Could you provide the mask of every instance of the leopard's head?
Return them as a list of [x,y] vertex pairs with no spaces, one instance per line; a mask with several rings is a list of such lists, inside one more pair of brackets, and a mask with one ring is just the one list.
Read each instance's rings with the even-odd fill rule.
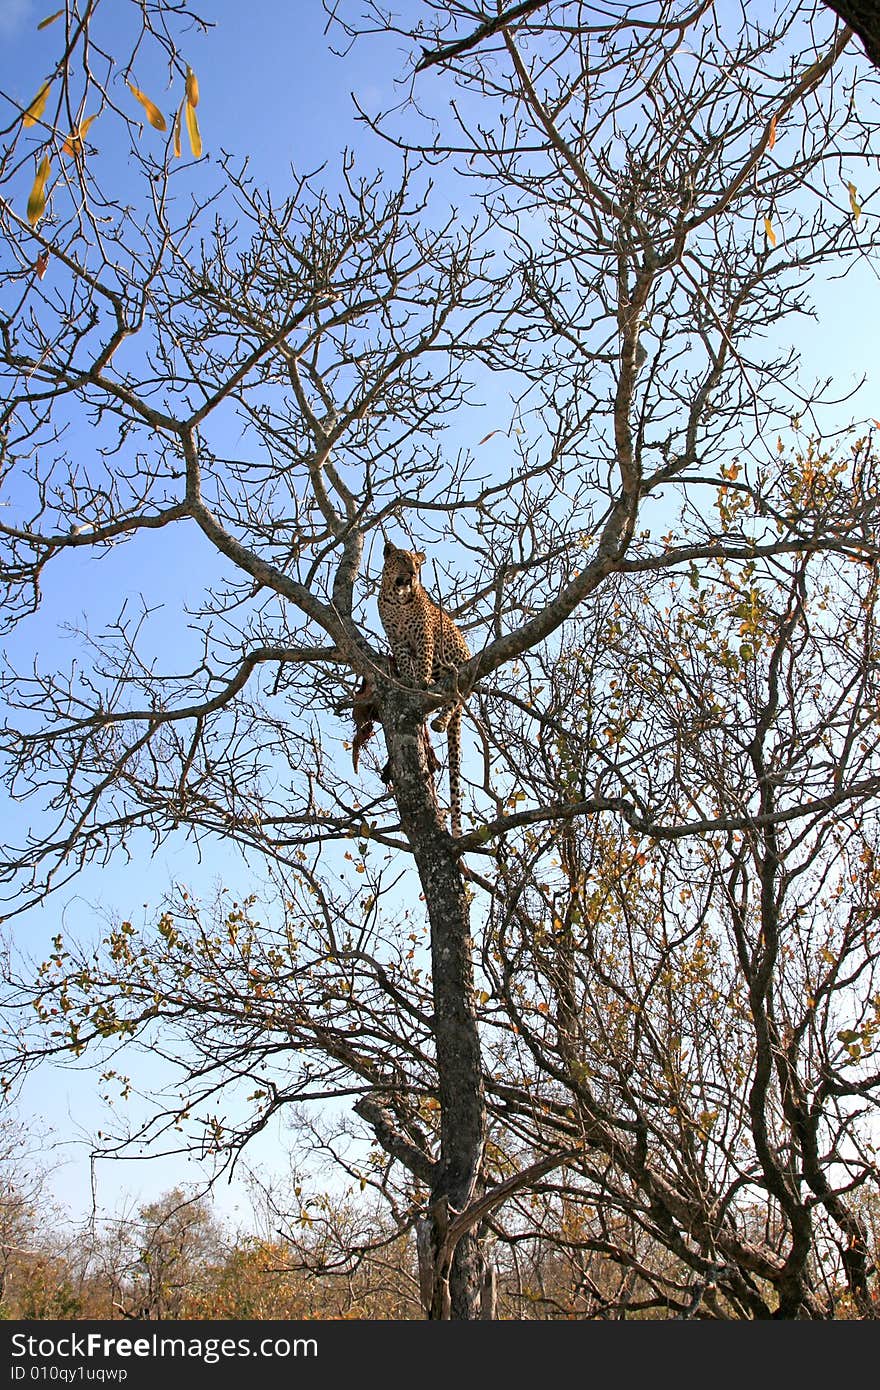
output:
[[418,581],[420,569],[426,558],[425,553],[420,551],[410,551],[399,549],[387,541],[383,554],[384,558],[383,577],[384,581],[390,584],[396,594],[402,596],[414,589]]

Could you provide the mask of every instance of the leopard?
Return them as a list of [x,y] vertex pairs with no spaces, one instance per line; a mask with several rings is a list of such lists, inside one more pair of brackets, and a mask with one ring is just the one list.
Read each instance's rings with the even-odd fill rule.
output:
[[[386,541],[383,554],[383,567],[378,598],[379,615],[401,679],[418,688],[428,688],[449,672],[457,669],[470,658],[471,652],[463,635],[451,618],[427,593],[419,578],[426,556],[424,552],[401,549]],[[447,734],[449,792],[450,796],[450,833],[455,838],[461,837],[461,737],[462,701],[454,699],[442,707],[430,724],[433,729]]]

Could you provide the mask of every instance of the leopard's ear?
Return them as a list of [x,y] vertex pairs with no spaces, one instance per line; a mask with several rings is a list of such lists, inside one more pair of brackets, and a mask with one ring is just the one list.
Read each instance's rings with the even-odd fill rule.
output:
[[386,541],[383,552],[383,557],[386,559],[396,552],[396,548],[390,541]]
[[413,557],[419,567],[426,561],[426,553],[421,551],[413,552]]

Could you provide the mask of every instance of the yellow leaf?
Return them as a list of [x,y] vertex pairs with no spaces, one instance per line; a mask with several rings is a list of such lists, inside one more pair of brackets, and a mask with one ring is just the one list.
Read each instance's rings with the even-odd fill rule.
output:
[[181,124],[184,102],[181,102],[176,114],[173,129],[173,150],[174,156],[179,158],[181,155]]
[[84,139],[91,125],[97,117],[97,112],[83,121],[76,131],[70,133],[66,138],[62,147],[62,153],[69,156],[82,152]]
[[154,128],[160,131],[164,131],[168,128],[165,118],[153,102],[141,91],[132,84],[127,84],[135,97],[142,105],[150,123]]
[[187,66],[186,81],[186,99],[189,105],[194,109],[198,106],[199,100],[199,86],[197,77],[191,68]]
[[765,217],[764,222],[764,227],[767,238],[771,246],[776,246],[777,240],[772,224],[771,219]]
[[187,129],[193,156],[197,159],[201,157],[202,151],[202,144],[195,109],[187,100],[185,108]]
[[846,184],[849,194],[850,205],[855,221],[858,222],[862,210],[857,197],[857,191],[856,186],[850,182]]
[[777,119],[775,114],[771,120],[768,135],[768,142],[767,149],[772,150],[776,141],[776,125]]
[[51,89],[51,83],[45,83],[41,88],[37,96],[28,108],[24,115],[23,120],[24,126],[30,126],[36,123],[42,115],[46,105]]
[[63,8],[48,16],[38,23],[37,28],[38,31],[45,29],[59,18],[64,12]]
[[48,155],[42,158],[39,164],[35,180],[30,193],[27,206],[27,218],[32,227],[36,226],[44,212],[47,199],[46,186],[50,171],[50,163]]

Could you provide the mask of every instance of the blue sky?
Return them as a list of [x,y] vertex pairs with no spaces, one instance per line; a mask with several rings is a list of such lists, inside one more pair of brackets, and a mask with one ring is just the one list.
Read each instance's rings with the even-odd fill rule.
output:
[[[355,147],[365,172],[382,160],[394,166],[397,159],[357,122],[349,93],[354,89],[366,107],[391,105],[396,99],[394,79],[403,70],[404,54],[396,41],[367,40],[342,60],[329,52],[325,12],[319,0],[299,0],[288,6],[257,0],[245,7],[227,0],[204,6],[217,26],[206,36],[195,35],[183,54],[200,80],[199,120],[207,159],[212,162],[221,148],[249,156],[254,177],[281,198],[290,188],[291,164],[302,174],[326,163],[331,182],[343,147]],[[183,561],[175,534],[129,546],[109,563],[78,554],[48,582],[44,610],[9,643],[10,652],[25,660],[30,649],[62,661],[71,641],[59,632],[59,622],[70,617],[69,592],[74,587],[78,604],[96,629],[113,616],[126,594],[134,605],[148,577],[153,597],[178,595],[182,584],[197,584],[208,556],[189,549]],[[199,865],[186,845],[169,842],[154,859],[102,871],[92,870],[23,924],[36,948],[61,927],[75,935],[91,933],[104,916],[132,914],[132,903],[147,916],[154,912],[168,883],[186,881],[207,892],[223,866],[219,854]],[[843,415],[880,416],[876,368],[879,295],[875,268],[863,263],[843,279],[816,289],[819,321],[797,320],[793,329],[803,350],[806,376],[833,376],[842,395],[866,368],[874,373],[871,385]],[[76,1212],[88,1207],[91,1177],[80,1137],[102,1124],[102,1114],[89,1073],[56,1072],[27,1086],[24,1104],[73,1141],[54,1183],[59,1199]],[[0,85],[29,101],[44,77],[47,55],[53,51],[52,28],[39,34],[35,26],[52,8],[52,0],[0,0]],[[195,1177],[191,1163],[171,1161],[154,1166],[101,1165],[97,1197],[104,1208],[113,1207],[124,1192],[149,1201],[177,1181]],[[170,116],[178,100],[164,88],[162,71],[145,60],[136,80]],[[499,422],[491,404],[465,432],[474,441]],[[20,823],[21,811],[8,805],[0,809],[3,825]],[[263,1143],[264,1157],[270,1157],[275,1136]],[[429,72],[422,81],[428,86],[442,79]],[[223,1200],[227,1210],[234,1211],[235,1193]]]
[[[241,5],[217,0],[205,8],[215,25],[207,35],[194,34],[181,54],[199,76],[199,118],[204,150],[204,183],[213,187],[216,158],[222,150],[248,157],[252,177],[279,201],[292,190],[293,177],[321,169],[324,186],[335,186],[344,149],[355,149],[360,171],[398,170],[401,157],[369,133],[356,117],[351,90],[368,106],[389,106],[399,99],[393,81],[404,69],[404,52],[397,42],[365,41],[342,59],[331,52],[321,0],[300,0],[288,7],[260,0],[248,7],[243,22]],[[164,667],[185,667],[190,634],[168,625],[167,614],[179,611],[181,591],[196,600],[207,577],[217,573],[214,554],[199,532],[154,532],[100,556],[79,549],[46,570],[39,613],[25,620],[3,644],[12,661],[25,670],[35,655],[43,666],[67,667],[80,644],[69,623],[97,635],[114,621],[123,603],[136,612],[145,593],[158,610],[150,622]],[[185,884],[209,897],[221,879],[242,897],[258,878],[216,844],[199,856],[182,836],[169,838],[154,855],[87,868],[72,883],[14,922],[15,943],[39,962],[56,932],[85,941],[98,938],[113,920],[155,921],[164,895],[174,884]],[[94,1192],[100,1211],[128,1210],[154,1199],[177,1182],[199,1182],[202,1170],[188,1157],[99,1163],[93,1176],[89,1163],[90,1135],[111,1125],[88,1055],[80,1066],[47,1069],[27,1081],[20,1103],[24,1121],[51,1127],[52,1191],[74,1217],[88,1212]],[[60,40],[60,24],[38,32],[38,22],[52,12],[51,0],[0,0],[0,86],[26,106],[44,81]],[[131,75],[171,121],[180,93],[168,89],[164,69],[145,54]],[[276,1127],[248,1150],[248,1160],[283,1172],[284,1139]],[[136,1091],[149,1092],[174,1079],[140,1052],[130,1067]],[[0,799],[0,832],[12,842],[20,840],[32,808]],[[101,35],[114,52],[114,29],[130,7],[104,0]],[[220,1209],[236,1220],[242,1215],[242,1187],[220,1185],[215,1194]],[[462,426],[471,443],[499,423],[492,407]],[[97,122],[88,136],[100,156],[110,159],[111,137]],[[86,427],[68,437],[68,443],[86,453],[93,442]],[[121,197],[128,174],[122,162],[115,169]],[[121,101],[129,100],[121,81],[113,91]],[[142,140],[166,138],[145,127]]]
[[[332,180],[344,147],[365,146],[363,128],[356,125],[349,93],[353,86],[369,101],[389,99],[394,71],[378,72],[373,57],[358,48],[345,63],[332,55],[323,32],[327,19],[319,2],[302,0],[290,7],[258,2],[247,7],[214,1],[205,8],[217,25],[206,36],[194,35],[184,54],[200,81],[199,118],[206,160],[211,164],[221,149],[248,156],[255,179],[280,199],[292,188],[291,166],[303,174],[325,164]],[[47,576],[41,611],[5,643],[8,653],[26,665],[33,651],[44,662],[68,663],[77,643],[61,626],[81,616],[93,632],[112,620],[126,596],[135,608],[148,587],[152,600],[178,599],[182,585],[196,594],[210,563],[209,551],[190,536],[182,554],[179,534],[151,535],[147,545],[133,544],[102,559],[78,551]],[[229,877],[230,864],[218,849],[200,863],[186,842],[169,840],[153,859],[86,871],[77,882],[15,924],[16,937],[38,956],[58,929],[89,940],[108,919],[140,913],[145,921],[154,918],[163,893],[173,883],[188,882],[209,892],[221,873]],[[88,1135],[107,1121],[91,1071],[64,1068],[31,1079],[22,1098],[23,1115],[48,1124],[61,1145],[46,1156],[60,1164],[51,1183],[58,1198],[74,1215],[88,1210],[91,1199]],[[44,0],[0,0],[0,84],[27,105],[41,84],[56,47],[60,25],[38,32],[36,24],[53,10]],[[197,1166],[183,1158],[142,1164],[102,1162],[97,1171],[97,1197],[103,1210],[151,1199],[179,1181],[199,1181]],[[145,60],[135,66],[135,80],[170,117],[179,98],[165,88],[162,68]],[[0,806],[0,824],[13,838],[21,829],[29,809],[7,804]],[[163,632],[161,610],[155,621],[163,650],[184,645],[183,634]],[[147,1090],[159,1080],[141,1056],[136,1064],[138,1086]],[[240,1191],[220,1189],[220,1208],[237,1217]],[[278,1136],[269,1136],[260,1147],[271,1156]],[[100,18],[112,20],[114,5],[104,3]],[[374,140],[369,168],[383,156]],[[100,130],[96,124],[91,134],[100,152]]]

